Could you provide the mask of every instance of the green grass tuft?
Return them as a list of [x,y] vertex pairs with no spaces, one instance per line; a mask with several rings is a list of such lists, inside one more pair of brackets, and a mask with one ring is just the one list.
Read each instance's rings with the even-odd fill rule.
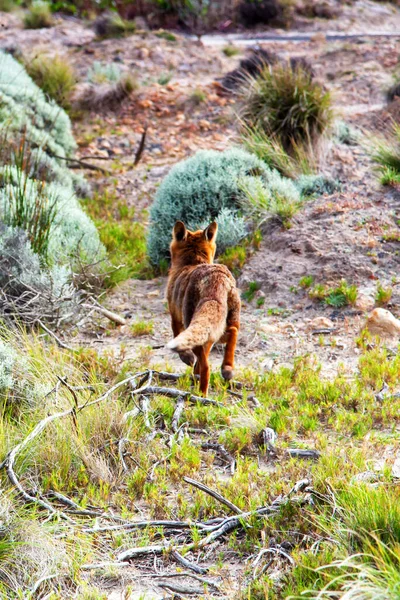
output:
[[59,56],[49,56],[44,54],[40,54],[32,59],[25,61],[26,70],[33,80],[43,91],[50,98],[54,100],[65,109],[69,109],[71,105],[71,96],[77,82],[77,77],[73,68],[66,59]]
[[26,29],[33,29],[50,28],[53,24],[53,18],[50,5],[47,1],[43,0],[33,0],[33,1],[28,10],[24,16],[24,25]]

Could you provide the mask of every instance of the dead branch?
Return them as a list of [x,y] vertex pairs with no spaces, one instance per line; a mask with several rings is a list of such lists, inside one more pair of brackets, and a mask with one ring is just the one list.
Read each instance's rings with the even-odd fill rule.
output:
[[242,514],[243,511],[220,494],[210,488],[204,484],[196,481],[188,477],[184,476],[183,479],[184,481],[206,493],[218,501],[226,506],[236,514]]
[[230,471],[233,476],[236,466],[236,462],[234,458],[225,448],[223,445],[216,442],[205,442],[201,444],[202,449],[207,450],[214,450],[219,454],[221,458],[230,464]]
[[81,306],[96,311],[100,312],[105,317],[119,325],[125,325],[126,323],[126,319],[116,313],[104,308],[104,307],[97,305],[82,303]]
[[178,396],[176,405],[172,419],[172,421],[171,425],[172,429],[175,433],[178,431],[179,427],[179,422],[185,407],[185,400],[184,396]]
[[157,584],[158,586],[164,589],[180,594],[197,595],[204,594],[204,588],[182,585],[163,582]]
[[74,351],[74,349],[66,344],[51,330],[39,319],[38,318],[37,322],[40,326],[43,329],[53,338],[62,349],[65,349],[70,351]]
[[188,392],[183,391],[176,388],[171,388],[155,386],[151,386],[146,389],[146,394],[158,394],[173,398],[177,398],[181,396],[185,397],[189,402],[194,403],[199,403],[207,405],[223,406],[220,402],[207,398],[195,396]]
[[24,500],[27,502],[36,504],[49,511],[51,515],[59,516],[65,520],[74,522],[69,516],[62,512],[58,511],[51,505],[39,496],[33,496],[26,492],[17,477],[14,471],[14,465],[17,457],[21,452],[25,448],[52,422],[65,417],[106,400],[112,393],[135,378],[136,374],[127,378],[117,383],[99,397],[82,405],[72,407],[66,410],[49,416],[41,420],[27,437],[10,451],[7,455],[5,459],[0,465],[0,469],[5,468],[10,481],[16,488]]
[[196,573],[202,574],[206,574],[208,571],[208,569],[201,567],[194,563],[193,563],[180,554],[177,550],[172,550],[171,555],[176,561],[186,568],[190,569]]
[[112,173],[108,170],[103,168],[84,161],[76,158],[63,157],[58,155],[52,155],[56,158],[68,162],[71,169],[82,168],[95,171],[98,171],[104,174],[109,175]]
[[249,519],[255,516],[269,517],[277,513],[283,505],[289,502],[304,504],[304,498],[292,499],[293,494],[300,492],[310,493],[309,480],[303,479],[296,483],[286,496],[280,496],[273,501],[270,505],[259,508],[253,511],[243,512],[239,515],[232,517],[228,517],[215,525],[206,526],[202,529],[209,532],[207,536],[195,542],[189,544],[175,545],[169,542],[157,545],[142,547],[136,547],[125,550],[117,555],[117,561],[127,561],[141,556],[152,555],[160,555],[167,551],[175,550],[186,551],[204,548],[217,540],[227,533],[236,529],[246,527]]
[[286,449],[287,453],[291,456],[290,457],[307,459],[316,460],[320,458],[320,454],[319,452],[314,450],[296,449]]
[[138,148],[135,154],[134,165],[135,167],[140,161],[145,148],[146,137],[148,129],[148,125],[146,125],[142,134]]

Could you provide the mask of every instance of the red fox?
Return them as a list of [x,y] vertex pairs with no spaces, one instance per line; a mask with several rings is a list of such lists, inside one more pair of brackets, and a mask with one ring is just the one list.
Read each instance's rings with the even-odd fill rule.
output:
[[167,290],[167,296],[174,338],[166,347],[178,353],[182,361],[194,368],[194,374],[200,376],[200,390],[203,395],[207,395],[210,375],[208,358],[212,345],[217,342],[226,343],[221,372],[225,380],[229,380],[233,377],[234,355],[240,322],[240,298],[234,277],[224,265],[213,264],[216,248],[216,241],[218,226],[216,222],[211,223],[206,229],[193,232],[186,229],[185,224],[178,220],[173,229],[173,235],[170,247],[171,259]]

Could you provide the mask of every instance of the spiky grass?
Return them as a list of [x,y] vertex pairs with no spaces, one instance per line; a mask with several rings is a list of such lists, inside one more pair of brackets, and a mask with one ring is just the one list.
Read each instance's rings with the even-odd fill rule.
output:
[[25,14],[24,19],[24,24],[25,28],[30,29],[50,28],[53,24],[53,19],[51,11],[50,5],[47,1],[43,0],[34,0]]
[[374,148],[372,157],[375,163],[377,163],[381,176],[381,183],[384,185],[396,185],[400,183],[400,125],[393,122],[391,134],[387,139],[381,139],[373,142]]
[[295,145],[315,143],[320,136],[330,125],[332,121],[331,95],[323,89],[318,83],[314,82],[310,73],[298,65],[293,67],[289,63],[266,66],[257,77],[249,77],[239,91],[238,113],[241,120],[253,130],[260,130],[269,135],[278,136],[285,150],[290,151]]
[[27,58],[25,61],[25,68],[34,81],[44,92],[47,95],[61,106],[66,109],[70,108],[71,100],[71,96],[77,82],[77,78],[74,70],[65,57],[55,56],[49,56],[44,54],[40,54],[31,59]]

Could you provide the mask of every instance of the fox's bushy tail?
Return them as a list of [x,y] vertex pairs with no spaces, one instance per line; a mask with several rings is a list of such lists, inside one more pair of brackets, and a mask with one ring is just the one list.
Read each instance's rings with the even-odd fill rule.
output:
[[224,333],[226,323],[227,309],[219,302],[215,300],[208,300],[203,303],[197,308],[189,325],[185,330],[167,344],[168,348],[174,351],[179,352],[193,349],[194,347],[201,346],[208,342],[214,343],[220,339]]

